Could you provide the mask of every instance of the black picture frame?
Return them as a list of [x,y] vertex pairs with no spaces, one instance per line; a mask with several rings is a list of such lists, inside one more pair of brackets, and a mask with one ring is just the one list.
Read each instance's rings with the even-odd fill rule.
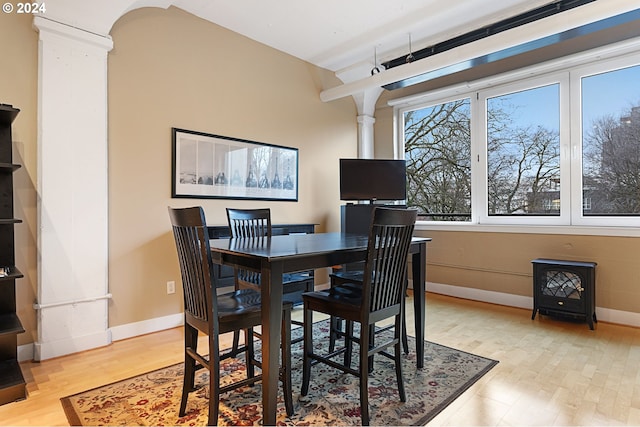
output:
[[172,128],[172,198],[206,198],[293,201],[298,201],[298,149],[242,139],[177,128]]

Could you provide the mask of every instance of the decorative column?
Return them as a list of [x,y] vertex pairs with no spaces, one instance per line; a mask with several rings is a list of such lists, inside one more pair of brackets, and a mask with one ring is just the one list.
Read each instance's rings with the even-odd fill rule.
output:
[[374,128],[375,118],[368,115],[357,115],[358,129],[358,158],[367,159],[374,159]]
[[[382,87],[371,87],[364,90],[357,92],[351,94],[356,104],[358,114],[357,118],[358,126],[358,158],[369,159],[375,158],[374,147],[374,130],[373,125],[375,121],[374,115],[376,102],[383,91]],[[336,76],[345,83],[347,83],[361,79],[363,75],[369,75],[371,67],[377,64],[367,64],[337,72]]]
[[38,302],[33,306],[37,309],[38,335],[34,351],[34,360],[42,360],[109,344],[111,340],[108,324],[108,208],[107,145],[107,56],[113,45],[110,36],[102,36],[41,17],[34,17],[34,27],[39,33],[38,114],[38,242],[39,258]]

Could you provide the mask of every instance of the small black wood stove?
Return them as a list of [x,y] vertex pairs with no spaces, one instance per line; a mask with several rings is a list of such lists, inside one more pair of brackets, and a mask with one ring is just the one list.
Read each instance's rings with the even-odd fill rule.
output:
[[595,262],[585,262],[544,259],[536,259],[532,261],[533,267],[533,288],[534,304],[532,316],[532,321],[538,311],[542,315],[554,315],[567,316],[586,320],[591,330],[595,329],[594,324],[597,320],[595,310]]

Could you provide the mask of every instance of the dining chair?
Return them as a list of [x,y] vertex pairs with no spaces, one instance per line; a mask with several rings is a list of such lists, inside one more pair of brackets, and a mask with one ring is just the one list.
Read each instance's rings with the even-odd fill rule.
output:
[[[244,209],[228,208],[226,209],[231,238],[244,237],[255,238],[272,236],[272,228],[270,208],[250,209]],[[288,301],[288,294],[292,294],[296,292],[310,292],[314,290],[314,282],[313,276],[306,272],[300,273],[285,273],[282,278],[283,288],[283,300]],[[260,291],[260,273],[245,270],[235,269],[236,287],[238,289],[246,288],[253,289]],[[236,348],[239,340],[238,334],[234,334],[234,348]],[[302,326],[303,322],[292,320],[292,324]],[[292,344],[302,341],[302,337],[292,340]]]
[[[208,413],[208,425],[217,424],[219,411],[220,394],[241,387],[249,385],[261,380],[263,376],[255,374],[255,367],[261,367],[261,363],[255,358],[253,339],[253,328],[261,324],[261,294],[249,288],[218,295],[212,278],[212,261],[204,212],[201,207],[196,207],[176,209],[169,207],[169,213],[178,256],[183,287],[184,309],[185,363],[182,395],[179,413],[180,417],[186,415],[187,400],[190,392],[194,391],[195,371],[205,367],[209,372],[209,383],[210,393]],[[237,355],[233,352],[222,352],[219,346],[219,336],[224,333],[241,331],[245,330],[245,344],[241,349],[245,354],[247,378],[224,386],[220,385],[220,362],[225,359]],[[280,380],[282,381],[286,411],[290,417],[293,413],[293,404],[291,380],[290,328],[292,304],[286,302],[283,306],[282,321],[282,366],[280,370]],[[203,355],[197,349],[199,332],[208,335],[208,355]]]
[[[359,378],[360,392],[361,421],[363,425],[369,425],[368,388],[369,365],[374,354],[379,354],[394,360],[400,401],[405,402],[406,398],[402,374],[401,355],[401,334],[403,326],[406,262],[416,218],[416,211],[406,209],[376,208],[373,214],[368,239],[367,252],[362,283],[347,283],[322,291],[303,293],[304,313],[304,338],[302,396],[308,395],[312,365],[323,363]],[[345,337],[345,346],[338,350],[324,354],[315,353],[314,344],[313,312],[319,312],[346,320]],[[389,318],[394,318],[393,337],[381,336],[381,341],[372,346],[371,331],[375,324]],[[351,354],[354,342],[359,344],[359,369],[351,369]],[[354,335],[354,322],[360,324],[359,336]],[[343,364],[333,359],[339,355],[343,355]],[[387,353],[386,348],[394,346],[394,354]]]

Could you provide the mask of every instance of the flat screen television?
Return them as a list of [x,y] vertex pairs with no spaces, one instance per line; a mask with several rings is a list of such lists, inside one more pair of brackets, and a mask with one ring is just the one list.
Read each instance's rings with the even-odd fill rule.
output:
[[372,201],[379,200],[406,200],[406,165],[405,160],[359,159],[340,159],[340,200],[351,200],[355,201],[366,200]]

